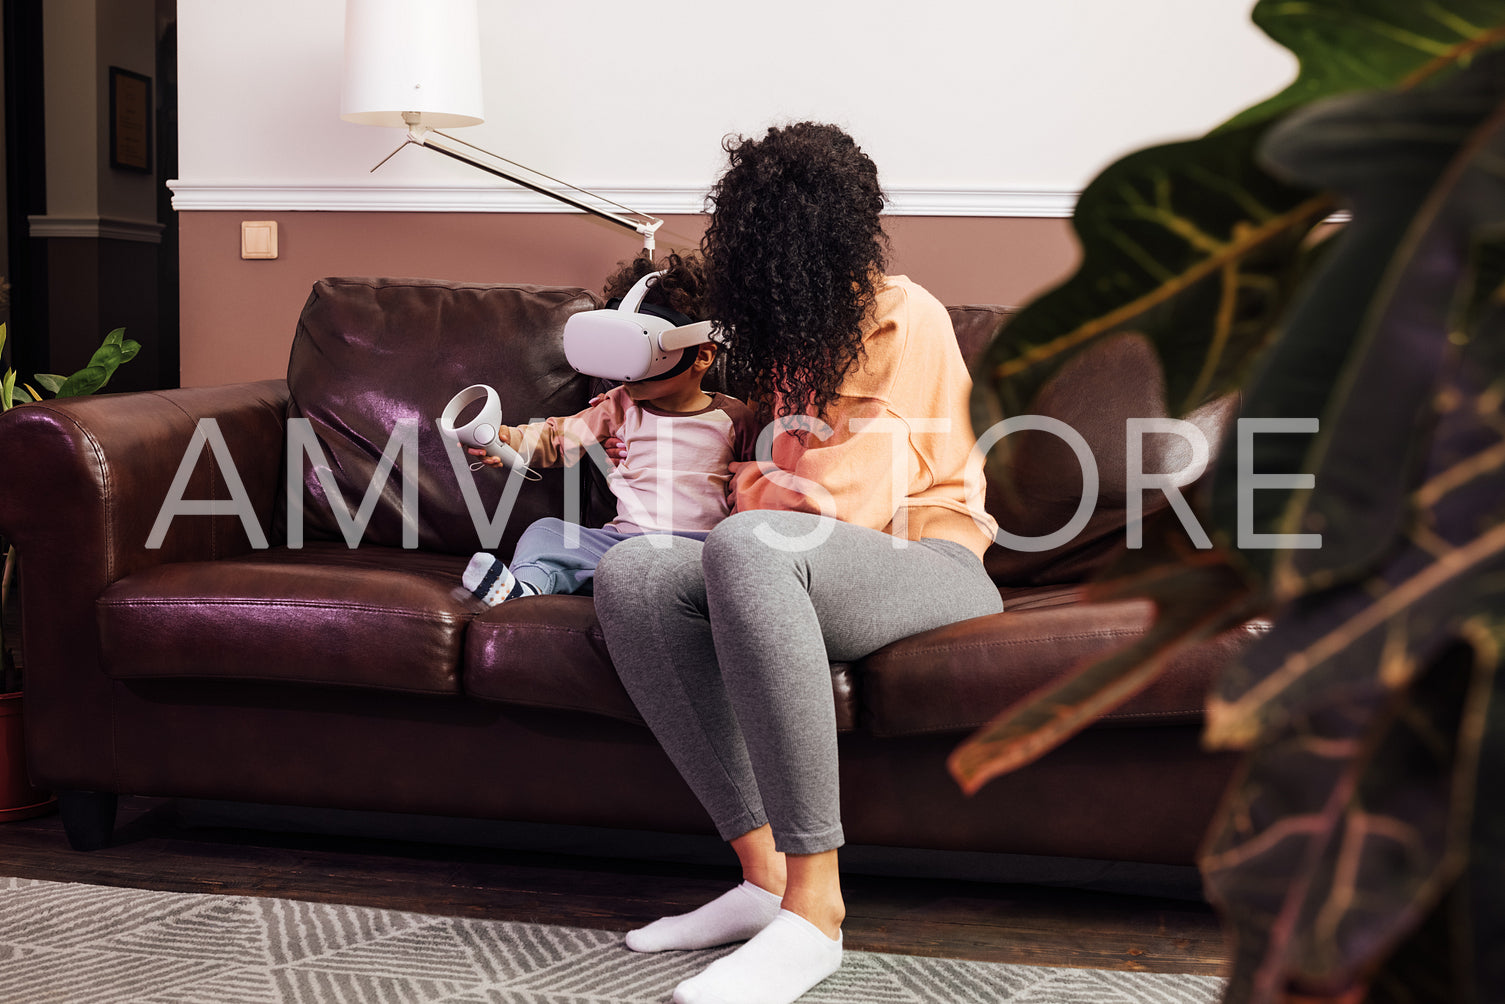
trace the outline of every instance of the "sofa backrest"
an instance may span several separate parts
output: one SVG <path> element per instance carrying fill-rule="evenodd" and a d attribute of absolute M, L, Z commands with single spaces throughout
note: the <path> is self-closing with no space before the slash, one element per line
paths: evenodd
<path fill-rule="evenodd" d="M 434 421 L 455 392 L 471 384 L 486 383 L 497 389 L 508 424 L 581 410 L 589 400 L 591 383 L 566 364 L 560 334 L 569 315 L 601 306 L 594 294 L 582 288 L 463 283 L 428 279 L 325 278 L 315 284 L 299 320 L 289 360 L 290 418 L 307 418 L 350 513 L 359 507 L 397 424 L 418 425 L 419 546 L 431 550 L 464 555 L 480 548 L 480 539 Z M 536 518 L 564 512 L 564 473 L 552 469 L 517 493 L 500 546 L 509 553 L 518 535 Z M 401 463 L 380 493 L 362 543 L 403 546 Z M 310 461 L 302 461 L 305 539 L 342 540 L 342 533 Z M 486 519 L 496 512 L 508 478 L 499 470 L 466 471 L 477 489 Z M 286 526 L 286 505 L 280 502 L 279 529 Z"/>
<path fill-rule="evenodd" d="M 1091 451 L 1099 474 L 1098 501 L 1087 524 L 1072 541 L 1044 553 L 1012 550 L 996 544 L 984 556 L 989 572 L 1000 585 L 1042 585 L 1084 582 L 1124 544 L 1127 515 L 1127 431 L 1129 418 L 1165 418 L 1162 372 L 1152 347 L 1135 335 L 1114 336 L 1075 359 L 1039 394 L 1030 411 L 1063 422 L 1082 435 Z M 1072 522 L 1083 492 L 1082 468 L 1070 446 L 1052 433 L 1027 430 L 1011 434 L 1004 477 L 988 480 L 987 507 L 1003 529 L 1022 537 L 1047 536 Z M 968 305 L 949 308 L 960 346 L 970 367 L 1013 312 L 1008 307 Z M 1174 473 L 1185 469 L 1192 459 L 1190 443 L 1177 435 L 1149 434 L 1143 437 L 1143 473 Z M 1214 458 L 1237 405 L 1232 396 L 1210 403 L 1185 418 L 1204 432 Z M 1143 498 L 1145 520 L 1170 507 L 1164 492 L 1146 491 Z"/>
<path fill-rule="evenodd" d="M 290 418 L 306 418 L 351 513 L 361 504 L 398 422 L 418 425 L 419 546 L 464 555 L 482 543 L 433 421 L 456 390 L 477 382 L 497 388 L 508 423 L 573 413 L 585 406 L 597 386 L 566 363 L 560 337 L 569 315 L 601 306 L 593 292 L 580 288 L 396 278 L 327 278 L 315 283 L 298 323 L 289 362 Z M 1048 552 L 1023 552 L 994 545 L 984 557 L 989 571 L 1002 586 L 1084 582 L 1124 541 L 1127 419 L 1164 416 L 1160 371 L 1152 350 L 1140 339 L 1123 335 L 1075 359 L 1044 391 L 1031 410 L 1066 423 L 1086 439 L 1099 471 L 1099 496 L 1088 525 L 1069 543 Z M 1083 492 L 1080 466 L 1070 447 L 1048 432 L 1014 432 L 1004 479 L 988 483 L 988 508 L 1004 529 L 1021 536 L 1044 536 L 1069 523 Z M 596 472 L 549 472 L 517 493 L 500 546 L 505 553 L 534 518 L 564 513 L 565 478 L 584 474 L 584 521 L 595 526 L 611 518 L 614 503 Z M 1013 311 L 1011 307 L 966 304 L 949 308 L 960 348 L 971 366 Z M 403 543 L 401 464 L 378 497 L 362 542 L 397 547 Z M 305 538 L 341 541 L 342 533 L 311 462 L 302 461 Z M 1178 472 L 1189 462 L 1189 446 L 1178 436 L 1150 435 L 1144 438 L 1145 472 Z M 1234 401 L 1225 398 L 1191 415 L 1215 451 L 1234 412 Z M 499 471 L 470 472 L 486 517 L 496 512 L 508 479 Z M 1146 518 L 1169 506 L 1163 493 L 1150 491 L 1144 497 Z M 285 504 L 279 495 L 278 529 L 286 526 Z"/>

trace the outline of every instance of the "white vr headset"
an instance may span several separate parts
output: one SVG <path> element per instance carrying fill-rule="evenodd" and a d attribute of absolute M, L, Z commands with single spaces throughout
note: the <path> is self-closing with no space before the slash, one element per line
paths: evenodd
<path fill-rule="evenodd" d="M 702 343 L 716 341 L 714 321 L 693 322 L 683 314 L 663 306 L 642 303 L 650 283 L 664 273 L 655 271 L 639 279 L 618 305 L 574 314 L 567 319 L 563 333 L 563 348 L 569 365 L 582 374 L 623 382 L 635 382 L 671 376 L 688 369 L 696 355 L 689 350 Z"/>
<path fill-rule="evenodd" d="M 712 321 L 695 322 L 671 308 L 641 303 L 651 281 L 664 273 L 655 271 L 637 281 L 618 306 L 573 314 L 566 322 L 562 340 L 568 363 L 581 374 L 628 382 L 672 376 L 689 368 L 696 355 L 687 350 L 714 339 Z M 499 436 L 503 415 L 496 390 L 478 383 L 462 390 L 448 402 L 438 422 L 444 435 L 501 459 L 506 466 L 535 481 L 539 476 Z M 472 470 L 483 465 L 474 462 Z"/>

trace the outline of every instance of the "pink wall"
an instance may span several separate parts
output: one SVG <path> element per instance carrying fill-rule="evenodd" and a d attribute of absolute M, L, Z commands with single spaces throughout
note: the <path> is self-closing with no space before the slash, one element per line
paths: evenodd
<path fill-rule="evenodd" d="M 420 276 L 479 282 L 516 282 L 597 287 L 616 262 L 638 252 L 638 238 L 583 214 L 288 212 L 180 212 L 181 268 L 181 381 L 187 387 L 282 376 L 300 310 L 314 280 L 333 275 Z M 947 303 L 1019 303 L 1065 277 L 1075 265 L 1076 251 L 1067 220 L 1056 219 L 892 217 L 887 221 L 893 244 L 892 272 L 908 274 Z M 272 218 L 279 223 L 279 259 L 241 260 L 240 221 Z M 659 233 L 659 249 L 695 246 L 703 230 L 704 216 L 670 216 Z"/>

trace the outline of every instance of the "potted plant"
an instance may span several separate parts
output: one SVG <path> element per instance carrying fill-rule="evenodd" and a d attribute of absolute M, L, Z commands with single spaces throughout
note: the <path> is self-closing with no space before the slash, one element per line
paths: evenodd
<path fill-rule="evenodd" d="M 49 811 L 55 799 L 29 784 L 24 757 L 23 690 L 24 653 L 22 648 L 18 574 L 19 559 L 15 548 L 0 537 L 0 551 L 5 556 L 0 574 L 0 822 L 24 818 Z M 140 344 L 124 337 L 124 328 L 111 330 L 86 366 L 70 376 L 38 373 L 34 382 L 53 396 L 66 397 L 93 393 L 105 385 L 118 367 L 138 353 Z M 0 379 L 0 411 L 9 411 L 13 406 L 43 399 L 43 394 L 33 386 L 18 382 L 15 369 L 7 369 Z M 4 348 L 7 332 L 6 323 L 0 322 L 0 349 Z"/>
<path fill-rule="evenodd" d="M 1237 389 L 1244 437 L 1224 450 L 1196 513 L 1212 544 L 1200 547 L 1174 518 L 1089 588 L 1089 596 L 1149 598 L 1158 614 L 1146 637 L 1005 713 L 954 753 L 951 770 L 967 791 L 1043 753 L 1151 681 L 1173 653 L 1256 616 L 1269 617 L 1272 629 L 1219 676 L 1207 705 L 1206 746 L 1243 751 L 1245 760 L 1203 845 L 1203 879 L 1226 924 L 1234 960 L 1225 1001 L 1436 1001 L 1457 1004 L 1505 1000 L 1505 803 L 1497 786 L 1505 771 L 1505 407 L 1505 0 L 1260 0 L 1253 20 L 1301 59 L 1296 83 L 1199 140 L 1142 150 L 1108 167 L 1082 194 L 1073 221 L 1084 252 L 1080 271 L 1024 309 L 995 339 L 975 372 L 974 419 L 979 429 L 1022 411 L 1069 357 L 1105 338 L 1137 334 L 1158 350 L 1172 416 Z M 1352 217 L 1333 237 L 1322 224 L 1342 208 Z M 1281 434 L 1252 435 L 1269 421 L 1290 423 Z M 988 460 L 1001 473 L 1006 439 Z"/>

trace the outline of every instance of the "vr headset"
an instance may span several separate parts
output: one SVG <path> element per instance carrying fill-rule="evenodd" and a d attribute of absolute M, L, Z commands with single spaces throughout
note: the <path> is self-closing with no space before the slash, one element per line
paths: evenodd
<path fill-rule="evenodd" d="M 694 346 L 714 340 L 714 321 L 693 322 L 683 314 L 663 306 L 642 303 L 649 285 L 664 273 L 655 271 L 639 279 L 624 298 L 608 302 L 607 308 L 576 313 L 567 320 L 563 332 L 563 345 L 568 363 L 579 373 L 624 383 L 671 377 L 688 369 L 695 359 Z"/>

